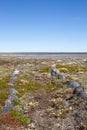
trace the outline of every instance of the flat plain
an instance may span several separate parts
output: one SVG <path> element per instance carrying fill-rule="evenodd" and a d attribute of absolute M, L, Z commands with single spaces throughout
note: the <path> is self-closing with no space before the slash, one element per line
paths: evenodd
<path fill-rule="evenodd" d="M 65 82 L 71 79 L 80 82 L 86 91 L 87 91 L 87 60 L 86 56 L 78 58 L 80 57 L 75 58 L 67 57 L 68 58 L 63 57 L 53 58 L 55 57 L 49 58 L 50 57 L 44 58 L 45 57 L 39 58 L 34 57 L 29 58 L 25 58 L 22 56 L 15 56 L 1 55 L 0 58 L 0 130 L 32 130 L 86 130 L 87 128 L 87 101 L 76 95 L 70 100 L 66 99 L 71 96 L 73 90 L 65 85 Z M 14 109 L 6 113 L 2 113 L 2 111 L 5 101 L 6 100 L 8 96 L 8 92 L 10 88 L 15 88 L 19 93 L 18 95 L 19 99 L 18 101 L 14 101 L 15 106 Z M 56 68 L 60 70 L 59 71 L 65 75 L 65 79 L 63 80 L 59 79 L 56 77 L 51 77 L 50 72 L 50 67 L 54 64 L 56 64 Z M 13 86 L 9 86 L 8 83 L 10 79 L 10 75 L 16 66 L 17 67 L 19 68 L 19 74 L 15 83 Z"/>

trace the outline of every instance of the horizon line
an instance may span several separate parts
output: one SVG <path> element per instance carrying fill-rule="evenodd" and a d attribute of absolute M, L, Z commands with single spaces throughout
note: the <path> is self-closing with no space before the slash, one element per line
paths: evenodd
<path fill-rule="evenodd" d="M 0 52 L 0 54 L 28 54 L 26 53 L 31 54 L 87 54 L 87 52 Z"/>

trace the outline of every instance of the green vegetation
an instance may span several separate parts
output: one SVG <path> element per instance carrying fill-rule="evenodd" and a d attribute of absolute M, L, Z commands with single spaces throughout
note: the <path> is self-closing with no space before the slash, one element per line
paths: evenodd
<path fill-rule="evenodd" d="M 13 101 L 15 106 L 20 105 L 20 101 L 19 100 L 15 100 Z"/>
<path fill-rule="evenodd" d="M 17 98 L 21 98 L 22 96 L 22 94 L 20 93 L 15 94 L 19 97 Z"/>
<path fill-rule="evenodd" d="M 49 73 L 50 66 L 48 65 L 50 64 L 40 64 L 41 61 L 38 62 L 38 59 L 37 61 L 30 59 L 30 61 L 29 62 L 25 60 L 26 61 L 19 60 L 19 61 L 13 58 L 12 61 L 8 62 L 3 62 L 1 67 L 0 84 L 0 128 L 8 126 L 12 126 L 10 127 L 15 128 L 17 127 L 17 125 L 20 130 L 21 126 L 25 127 L 29 126 L 26 124 L 32 123 L 30 122 L 37 119 L 36 117 L 34 120 L 33 116 L 34 118 L 33 112 L 36 112 L 41 110 L 45 110 L 43 114 L 44 115 L 48 114 L 48 116 L 53 118 L 55 117 L 55 122 L 57 118 L 62 118 L 62 119 L 66 118 L 68 113 L 74 110 L 74 106 L 73 102 L 69 102 L 71 103 L 68 105 L 63 101 L 66 99 L 70 96 L 72 92 L 71 87 L 70 89 L 66 87 L 65 82 L 71 78 L 71 80 L 74 76 L 75 74 L 75 78 L 79 77 L 79 82 L 80 80 L 82 81 L 85 76 L 84 75 L 84 74 L 86 67 L 78 65 L 65 65 L 57 64 L 56 68 L 60 70 L 60 72 L 64 72 L 66 77 L 64 80 L 59 79 L 55 76 L 51 77 L 51 78 L 46 76 L 48 75 L 45 73 Z M 19 100 L 15 100 L 13 101 L 15 106 L 17 106 L 12 110 L 8 112 L 3 114 L 1 111 L 5 101 L 8 97 L 8 92 L 10 88 L 15 88 L 19 93 L 16 95 L 20 98 Z M 20 68 L 20 73 L 17 77 L 17 79 L 14 85 L 12 86 L 8 86 L 7 84 L 9 81 L 9 75 L 17 64 L 20 64 L 21 66 L 24 64 L 23 68 Z M 75 104 L 78 105 L 81 101 L 80 99 L 78 103 L 75 97 Z M 82 71 L 81 73 L 77 73 L 75 72 L 80 72 L 78 71 Z M 47 116 L 44 116 L 43 118 L 44 120 Z M 51 64 L 55 61 L 53 61 L 49 63 Z M 30 64 L 26 64 L 27 63 L 28 63 Z M 40 72 L 41 74 L 38 73 Z M 29 96 L 29 100 L 28 98 Z M 28 110 L 29 108 L 29 112 Z M 47 110 L 47 114 L 46 112 Z"/>
<path fill-rule="evenodd" d="M 15 110 L 14 110 L 12 111 L 11 112 L 11 116 L 16 119 L 17 119 L 17 120 L 20 124 L 25 125 L 28 123 L 29 123 L 30 119 L 31 118 L 27 117 L 23 114 Z"/>
<path fill-rule="evenodd" d="M 0 93 L 0 104 L 2 104 L 5 99 L 5 93 Z"/>
<path fill-rule="evenodd" d="M 7 97 L 8 93 L 9 87 L 6 87 L 6 85 L 8 82 L 8 77 L 3 77 L 5 78 L 1 78 L 0 81 L 0 107 L 1 107 Z M 0 109 L 0 111 L 1 111 L 1 110 Z"/>
<path fill-rule="evenodd" d="M 70 72 L 71 73 L 79 71 L 82 71 L 86 68 L 84 66 L 72 65 L 62 65 L 58 64 L 57 66 L 56 64 L 56 68 L 60 70 L 62 72 Z"/>
<path fill-rule="evenodd" d="M 56 84 L 55 82 L 55 84 L 51 82 L 49 82 L 45 85 L 45 89 L 48 91 L 52 91 L 57 89 Z"/>
<path fill-rule="evenodd" d="M 8 77 L 3 77 L 5 78 L 1 78 L 0 81 L 0 90 L 1 90 L 6 87 L 6 83 L 7 84 L 9 80 L 8 81 Z"/>
<path fill-rule="evenodd" d="M 45 72 L 49 72 L 49 67 L 41 67 L 39 71 L 43 73 Z"/>
<path fill-rule="evenodd" d="M 22 92 L 24 93 L 29 91 L 32 92 L 41 87 L 39 83 L 32 82 L 28 84 L 23 87 Z M 38 83 L 38 87 L 37 85 Z"/>
<path fill-rule="evenodd" d="M 45 89 L 47 89 L 49 91 L 53 91 L 59 88 L 63 88 L 64 87 L 63 83 L 60 83 L 62 82 L 56 79 L 52 80 L 54 81 L 47 82 L 46 86 L 45 84 Z"/>
<path fill-rule="evenodd" d="M 19 93 L 20 94 L 17 94 L 18 97 L 20 97 L 18 98 L 23 97 L 21 96 L 27 92 L 33 92 L 39 88 L 43 88 L 44 87 L 41 83 L 27 79 L 26 79 L 22 77 L 21 76 L 21 81 L 19 78 L 15 86 L 15 90 L 16 88 Z"/>
<path fill-rule="evenodd" d="M 7 91 L 5 90 L 6 91 L 2 91 L 0 94 L 0 114 L 1 112 L 1 108 L 7 96 Z"/>
<path fill-rule="evenodd" d="M 5 59 L 0 59 L 0 65 L 3 65 L 11 63 L 9 62 L 11 61 L 5 60 L 7 59 L 3 60 Z"/>
<path fill-rule="evenodd" d="M 7 94 L 8 88 L 5 88 L 5 80 L 4 82 L 0 80 L 0 112 L 1 114 L 1 109 L 4 102 L 7 96 Z M 2 84 L 1 85 L 1 83 L 2 83 Z"/>
<path fill-rule="evenodd" d="M 48 91 L 54 90 L 58 88 L 59 87 L 63 87 L 63 84 L 61 83 L 62 82 L 56 79 L 55 79 L 51 81 L 46 82 L 48 83 L 43 84 L 37 81 L 29 80 L 26 82 L 24 80 L 23 78 L 23 82 L 25 82 L 24 85 L 20 80 L 18 80 L 16 85 L 15 88 L 19 91 L 19 95 L 18 93 L 19 97 L 23 97 L 21 96 L 23 95 L 27 92 L 34 92 L 38 89 L 44 89 Z"/>

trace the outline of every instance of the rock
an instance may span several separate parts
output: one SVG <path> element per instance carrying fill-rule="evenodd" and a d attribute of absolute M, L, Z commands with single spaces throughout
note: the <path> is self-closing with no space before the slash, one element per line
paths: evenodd
<path fill-rule="evenodd" d="M 52 129 L 53 130 L 60 130 L 61 126 L 61 124 L 57 123 L 55 124 L 54 125 Z"/>
<path fill-rule="evenodd" d="M 17 77 L 16 77 L 19 73 L 19 69 L 18 71 L 17 66 L 12 73 L 10 75 L 10 80 L 8 84 L 8 86 L 12 86 L 15 82 L 17 79 Z"/>
<path fill-rule="evenodd" d="M 10 95 L 9 94 L 8 99 L 12 101 L 17 100 L 18 100 L 18 96 L 14 95 Z"/>
<path fill-rule="evenodd" d="M 56 64 L 54 64 L 50 67 L 53 68 L 57 67 L 56 66 Z"/>
<path fill-rule="evenodd" d="M 81 92 L 79 93 L 82 98 L 87 100 L 87 93 L 85 92 Z"/>
<path fill-rule="evenodd" d="M 10 83 L 15 83 L 15 82 L 17 78 L 15 75 L 12 75 L 10 78 Z"/>
<path fill-rule="evenodd" d="M 68 101 L 64 101 L 63 104 L 66 108 L 67 107 L 70 105 Z"/>
<path fill-rule="evenodd" d="M 82 84 L 73 80 L 69 80 L 71 81 L 67 81 L 66 83 L 69 87 L 73 88 L 73 94 L 76 94 L 78 96 L 82 97 L 82 98 L 87 100 L 87 94 L 84 89 L 82 85 L 80 85 Z"/>
<path fill-rule="evenodd" d="M 70 80 L 66 82 L 67 86 L 74 88 L 78 87 L 82 84 L 78 82 L 73 80 Z"/>
<path fill-rule="evenodd" d="M 63 79 L 61 80 L 65 79 L 65 77 L 63 73 L 60 73 L 60 71 L 54 67 L 57 66 L 55 64 L 51 66 L 50 71 L 50 72 L 52 76 L 56 76 L 58 79 Z"/>
<path fill-rule="evenodd" d="M 60 79 L 64 80 L 65 78 L 64 74 L 62 73 L 58 73 L 56 74 L 58 78 L 59 79 Z"/>
<path fill-rule="evenodd" d="M 8 84 L 7 82 L 7 86 L 14 86 L 14 84 L 9 82 Z"/>
<path fill-rule="evenodd" d="M 76 65 L 78 63 L 74 62 L 69 62 L 68 65 Z"/>
<path fill-rule="evenodd" d="M 16 89 L 12 88 L 11 88 L 8 93 L 10 94 L 8 95 L 14 95 L 18 94 L 18 91 Z"/>
<path fill-rule="evenodd" d="M 8 98 L 5 102 L 5 104 L 2 111 L 4 113 L 9 111 L 13 109 L 14 107 L 14 106 L 13 102 L 9 99 Z"/>
<path fill-rule="evenodd" d="M 16 68 L 13 73 L 14 75 L 18 75 L 19 74 L 19 70 Z"/>
<path fill-rule="evenodd" d="M 2 111 L 2 112 L 6 113 L 4 112 L 8 112 L 14 108 L 14 100 L 18 100 L 18 96 L 15 95 L 19 92 L 15 89 L 13 88 L 11 88 L 8 93 L 9 93 L 7 100 L 6 99 L 5 104 Z"/>

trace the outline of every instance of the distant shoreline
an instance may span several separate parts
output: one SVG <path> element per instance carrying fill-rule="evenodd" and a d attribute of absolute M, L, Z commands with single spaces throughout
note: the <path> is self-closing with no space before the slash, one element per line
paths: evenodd
<path fill-rule="evenodd" d="M 33 53 L 29 52 L 25 52 L 21 53 L 23 52 L 11 53 L 12 52 L 8 53 L 0 53 L 0 56 L 9 57 L 17 57 L 22 58 L 29 59 L 33 58 L 31 59 L 59 59 L 63 58 L 61 59 L 66 58 L 77 58 L 75 59 L 83 58 L 87 58 L 87 52 L 81 53 L 83 52 L 76 52 L 74 53 L 70 52 L 66 52 L 66 53 L 64 52 L 62 53 L 63 52 L 59 53 L 54 52 L 56 53 L 52 52 L 46 52 L 48 53 L 44 52 L 31 52 Z"/>

